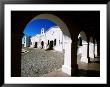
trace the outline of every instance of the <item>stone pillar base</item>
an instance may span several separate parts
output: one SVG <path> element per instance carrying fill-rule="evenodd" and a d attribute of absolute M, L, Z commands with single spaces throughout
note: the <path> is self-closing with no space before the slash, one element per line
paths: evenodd
<path fill-rule="evenodd" d="M 71 76 L 71 67 L 65 66 L 67 65 L 62 65 L 62 71 L 67 74 Z"/>
<path fill-rule="evenodd" d="M 78 74 L 78 64 L 74 64 L 76 65 L 72 65 L 71 74 L 71 76 L 77 76 Z"/>

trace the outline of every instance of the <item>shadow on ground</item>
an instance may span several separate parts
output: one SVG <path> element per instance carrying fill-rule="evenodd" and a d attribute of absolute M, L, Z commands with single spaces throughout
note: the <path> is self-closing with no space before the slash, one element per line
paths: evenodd
<path fill-rule="evenodd" d="M 100 64 L 100 61 L 90 61 L 90 63 L 96 63 Z"/>
<path fill-rule="evenodd" d="M 75 77 L 73 76 L 79 77 L 100 77 L 100 71 L 90 70 L 79 69 L 75 75 L 72 76 Z"/>

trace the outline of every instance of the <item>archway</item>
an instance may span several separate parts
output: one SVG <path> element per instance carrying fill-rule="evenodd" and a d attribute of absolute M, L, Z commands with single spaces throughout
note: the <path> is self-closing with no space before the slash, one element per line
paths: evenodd
<path fill-rule="evenodd" d="M 63 45 L 64 57 L 64 65 L 62 67 L 62 71 L 70 75 L 71 75 L 71 44 L 72 42 L 70 33 L 68 27 L 66 25 L 61 19 L 54 15 L 50 14 L 41 14 L 37 16 L 33 19 L 46 19 L 54 21 L 53 22 L 57 24 L 57 27 L 58 25 L 63 33 L 63 38 L 62 36 L 63 40 L 63 44 L 62 42 Z"/>
<path fill-rule="evenodd" d="M 97 13 L 95 10 L 95 13 L 97 15 L 92 15 L 90 14 L 94 14 L 94 12 L 80 12 L 76 11 L 78 12 L 70 11 L 19 11 L 15 12 L 17 11 L 12 11 L 12 15 L 11 19 L 12 18 L 11 22 L 13 22 L 10 24 L 15 24 L 17 25 L 12 25 L 11 31 L 12 29 L 12 35 L 11 39 L 12 43 L 12 53 L 11 51 L 12 55 L 12 69 L 11 67 L 12 72 L 12 76 L 20 76 L 21 68 L 20 70 L 21 60 L 21 50 L 22 44 L 21 46 L 21 41 L 23 34 L 23 30 L 26 25 L 31 19 L 37 15 L 47 13 L 51 15 L 52 13 L 54 17 L 55 16 L 56 16 L 53 20 L 60 19 L 68 26 L 67 30 L 68 32 L 68 28 L 70 33 L 71 33 L 71 39 L 73 40 L 69 42 L 72 42 L 72 47 L 70 44 L 71 48 L 71 52 L 69 51 L 67 51 L 71 53 L 70 55 L 65 55 L 65 56 L 67 59 L 67 61 L 65 60 L 66 61 L 63 67 L 63 71 L 67 72 L 71 71 L 71 66 L 74 73 L 74 71 L 77 65 L 77 37 L 81 29 L 84 29 L 82 30 L 89 32 L 93 32 L 97 37 L 99 34 L 100 28 L 96 26 L 98 24 L 99 27 L 100 19 L 99 21 L 100 16 L 97 16 L 100 12 Z M 71 58 L 71 63 L 68 62 L 69 58 Z M 99 38 L 97 38 L 97 43 L 99 43 Z M 61 23 L 63 24 L 61 21 L 60 26 L 62 27 L 65 25 L 61 25 Z M 101 44 L 97 45 L 98 50 L 100 46 L 99 45 Z M 94 27 L 95 28 L 91 29 L 91 26 Z M 62 41 L 56 41 L 60 43 Z M 92 19 L 93 19 L 93 21 L 89 20 Z M 72 57 L 67 57 L 67 56 L 71 56 Z M 49 17 L 45 17 L 43 18 L 47 18 Z M 41 18 L 40 16 L 39 18 Z M 88 26 L 89 24 L 90 26 Z M 15 57 L 16 55 L 16 59 Z M 94 25 L 91 25 L 92 24 Z M 66 42 L 65 43 L 66 45 Z M 64 51 L 65 53 L 65 50 Z M 99 53 L 98 54 L 99 56 Z"/>
<path fill-rule="evenodd" d="M 35 42 L 35 46 L 33 47 L 37 48 L 38 42 Z"/>
<path fill-rule="evenodd" d="M 71 75 L 71 43 L 72 43 L 71 39 L 70 34 L 66 25 L 62 20 L 55 16 L 50 14 L 42 14 L 37 16 L 33 19 L 32 20 L 42 19 L 46 19 L 51 20 L 51 21 L 56 23 L 56 25 L 60 27 L 60 28 L 63 33 L 62 37 L 61 35 L 59 35 L 60 37 L 59 38 L 61 39 L 57 40 L 57 42 L 55 38 L 54 40 L 56 41 L 50 40 L 50 42 L 48 39 L 49 47 L 49 48 L 53 49 L 53 46 L 59 44 L 57 43 L 62 44 L 62 48 L 64 52 L 64 65 L 62 67 L 62 71 L 70 75 Z M 41 42 L 41 49 L 43 49 L 45 44 L 44 45 L 45 40 L 44 40 L 42 41 Z M 44 31 L 42 30 L 41 34 L 45 35 Z M 62 39 L 61 41 L 58 40 Z M 58 28 L 57 26 L 56 28 Z M 36 42 L 35 43 L 36 45 Z"/>
<path fill-rule="evenodd" d="M 99 63 L 97 61 L 99 60 L 96 59 L 95 61 L 94 56 L 96 53 L 96 43 L 95 39 L 91 36 L 90 37 L 89 32 L 87 32 L 81 31 L 78 36 L 78 45 L 77 56 L 78 70 L 78 76 L 91 76 L 89 77 L 94 76 L 99 76 L 99 72 L 100 68 L 99 67 Z"/>
<path fill-rule="evenodd" d="M 77 39 L 78 37 L 77 44 L 77 61 L 78 67 L 78 71 L 76 75 L 79 76 L 86 76 L 87 74 L 86 70 L 88 69 L 88 48 L 87 35 L 86 34 L 82 29 L 79 33 Z"/>
<path fill-rule="evenodd" d="M 78 46 L 77 55 L 78 61 L 82 61 L 83 62 L 88 63 L 87 52 L 88 42 L 87 44 L 87 39 L 86 35 L 84 31 L 81 31 L 78 36 Z"/>
<path fill-rule="evenodd" d="M 44 43 L 45 42 L 41 41 L 41 49 L 45 48 L 44 47 Z"/>

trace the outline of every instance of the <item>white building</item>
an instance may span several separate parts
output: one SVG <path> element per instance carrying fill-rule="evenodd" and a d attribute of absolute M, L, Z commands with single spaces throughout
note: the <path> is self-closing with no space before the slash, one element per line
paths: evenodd
<path fill-rule="evenodd" d="M 52 49 L 58 51 L 63 51 L 63 34 L 61 30 L 58 26 L 54 26 L 50 28 L 49 28 L 46 32 L 44 28 L 41 29 L 41 34 L 37 34 L 37 35 L 31 37 L 30 40 L 31 42 L 30 47 L 32 47 L 44 49 Z"/>
<path fill-rule="evenodd" d="M 22 39 L 22 46 L 25 47 L 29 47 L 30 45 L 30 37 L 26 35 L 24 35 Z"/>

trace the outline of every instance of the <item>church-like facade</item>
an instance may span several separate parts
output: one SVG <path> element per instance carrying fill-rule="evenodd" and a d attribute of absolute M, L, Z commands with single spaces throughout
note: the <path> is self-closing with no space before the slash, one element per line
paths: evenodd
<path fill-rule="evenodd" d="M 46 32 L 44 28 L 41 29 L 41 33 L 40 34 L 37 34 L 35 36 L 31 36 L 30 38 L 28 37 L 27 38 L 26 37 L 24 39 L 26 38 L 27 40 L 24 40 L 24 45 L 26 48 L 28 45 L 25 44 L 27 44 L 30 43 L 30 46 L 28 46 L 34 48 L 46 49 L 46 50 L 56 50 L 56 51 L 63 51 L 63 33 L 61 30 L 58 26 L 54 26 L 50 28 Z M 28 40 L 27 38 L 29 38 Z M 22 41 L 23 42 L 23 40 Z M 23 43 L 22 44 L 23 44 Z"/>

